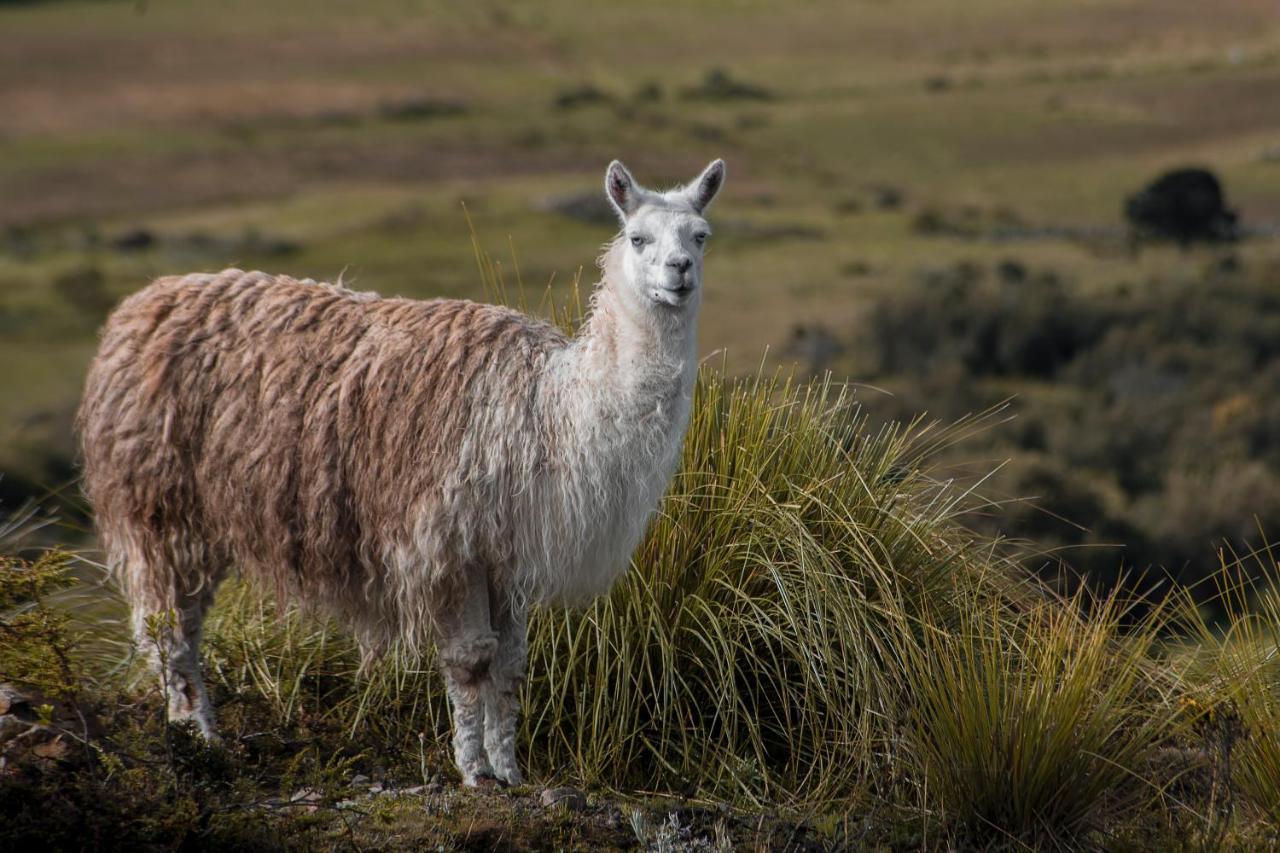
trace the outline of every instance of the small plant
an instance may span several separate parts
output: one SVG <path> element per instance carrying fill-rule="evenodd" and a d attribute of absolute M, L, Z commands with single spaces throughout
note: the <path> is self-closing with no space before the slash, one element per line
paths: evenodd
<path fill-rule="evenodd" d="M 379 107 L 379 115 L 384 119 L 403 122 L 420 121 L 464 115 L 467 111 L 466 105 L 456 101 L 422 97 L 386 102 Z"/>
<path fill-rule="evenodd" d="M 708 838 L 697 835 L 692 828 L 683 825 L 677 812 L 669 813 L 665 820 L 656 825 L 639 809 L 633 809 L 628 817 L 634 837 L 644 850 L 654 853 L 726 853 L 734 848 L 724 821 L 718 821 L 713 828 L 714 838 Z"/>
<path fill-rule="evenodd" d="M 1202 661 L 1189 680 L 1199 681 L 1190 688 L 1205 698 L 1190 702 L 1201 711 L 1194 715 L 1192 729 L 1211 757 L 1212 777 L 1211 803 L 1213 820 L 1225 832 L 1237 792 L 1258 817 L 1280 823 L 1280 653 L 1280 590 L 1271 586 L 1254 595 L 1248 582 L 1237 579 L 1225 581 L 1219 595 L 1229 616 L 1230 629 L 1221 634 L 1213 630 L 1198 610 L 1190 612 L 1194 635 L 1200 644 Z M 1269 561 L 1259 568 L 1272 583 L 1280 575 Z"/>
<path fill-rule="evenodd" d="M 0 555 L 0 680 L 38 685 L 52 696 L 73 696 L 80 688 L 80 674 L 73 656 L 75 641 L 66 612 L 48 605 L 48 596 L 71 585 L 73 581 L 69 573 L 70 554 L 62 551 L 45 551 L 33 559 Z"/>

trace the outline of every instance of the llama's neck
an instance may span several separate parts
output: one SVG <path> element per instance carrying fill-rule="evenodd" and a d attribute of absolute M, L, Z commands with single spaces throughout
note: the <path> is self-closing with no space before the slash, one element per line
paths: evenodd
<path fill-rule="evenodd" d="M 628 308 L 626 300 L 605 280 L 593 301 L 593 308 L 570 348 L 583 392 L 630 399 L 634 403 L 643 405 L 645 396 L 670 394 L 677 389 L 688 392 L 697 369 L 696 305 L 680 316 L 662 316 Z"/>
<path fill-rule="evenodd" d="M 636 316 L 626 310 L 626 299 L 605 279 L 594 300 L 593 309 L 580 333 L 555 358 L 542 393 L 549 445 L 548 474 L 528 496 L 527 557 L 522 564 L 526 589 L 538 600 L 581 600 L 607 591 L 626 565 L 676 468 L 689 419 L 697 362 L 694 305 L 681 316 Z"/>

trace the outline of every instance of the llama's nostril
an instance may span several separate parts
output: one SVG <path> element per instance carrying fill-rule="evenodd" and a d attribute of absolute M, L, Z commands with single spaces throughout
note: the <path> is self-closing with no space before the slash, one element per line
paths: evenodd
<path fill-rule="evenodd" d="M 686 256 L 678 256 L 667 261 L 668 266 L 673 268 L 682 273 L 688 271 L 692 265 L 692 259 Z"/>

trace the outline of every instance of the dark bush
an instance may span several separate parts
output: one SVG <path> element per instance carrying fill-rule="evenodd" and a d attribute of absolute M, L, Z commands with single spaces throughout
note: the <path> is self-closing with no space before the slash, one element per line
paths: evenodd
<path fill-rule="evenodd" d="M 559 109 L 566 110 L 587 106 L 612 103 L 615 99 L 612 95 L 590 83 L 576 85 L 565 89 L 557 93 L 553 101 L 554 106 Z"/>
<path fill-rule="evenodd" d="M 156 243 L 155 235 L 150 230 L 143 228 L 134 228 L 119 235 L 111 241 L 112 248 L 122 252 L 136 252 L 143 251 L 153 248 Z"/>
<path fill-rule="evenodd" d="M 764 87 L 734 78 L 725 68 L 712 68 L 707 71 L 702 82 L 697 85 L 685 88 L 682 92 L 683 97 L 690 100 L 724 101 L 731 100 L 773 100 L 774 94 Z"/>
<path fill-rule="evenodd" d="M 1237 214 L 1226 207 L 1221 183 L 1211 171 L 1203 168 L 1182 168 L 1165 172 L 1141 191 L 1129 197 L 1125 203 L 1125 215 L 1137 237 L 1170 240 L 1185 246 L 1195 242 L 1215 242 L 1235 240 L 1238 236 Z"/>
<path fill-rule="evenodd" d="M 466 107 L 461 102 L 429 98 L 413 98 L 383 103 L 379 108 L 379 115 L 385 119 L 397 121 L 423 121 L 432 119 L 462 115 L 466 113 Z"/>
<path fill-rule="evenodd" d="M 638 86 L 632 94 L 632 100 L 638 103 L 656 103 L 663 99 L 663 89 L 661 85 L 655 81 L 649 81 Z"/>
<path fill-rule="evenodd" d="M 1044 273 L 1026 281 L 1011 281 L 1005 276 L 993 284 L 985 283 L 984 270 L 972 264 L 964 263 L 925 274 L 921 284 L 877 305 L 868 331 L 879 373 L 924 369 L 946 359 L 960 363 L 974 376 L 1028 376 L 1049 379 L 1100 336 L 1108 323 L 1105 317 L 1091 312 L 1069 298 L 1062 282 L 1052 273 Z"/>
<path fill-rule="evenodd" d="M 62 299 L 89 318 L 97 320 L 105 316 L 114 303 L 114 297 L 106 290 L 106 277 L 98 267 L 88 266 L 71 270 L 54 277 L 53 287 Z"/>

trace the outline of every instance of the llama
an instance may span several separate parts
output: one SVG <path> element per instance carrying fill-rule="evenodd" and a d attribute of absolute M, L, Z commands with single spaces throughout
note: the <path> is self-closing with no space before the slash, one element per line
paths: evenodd
<path fill-rule="evenodd" d="M 626 567 L 677 465 L 691 408 L 704 243 L 711 232 L 702 215 L 722 186 L 726 166 L 716 159 L 689 185 L 665 192 L 645 190 L 617 160 L 606 171 L 605 192 L 623 227 L 603 252 L 590 313 L 576 336 L 504 307 L 454 300 L 410 300 L 242 270 L 160 278 L 122 302 L 106 322 L 76 421 L 82 444 L 85 490 L 95 509 L 102 546 L 131 606 L 134 634 L 161 674 L 171 720 L 191 719 L 206 737 L 215 738 L 214 714 L 200 675 L 201 625 L 219 583 L 233 565 L 288 598 L 328 611 L 349 624 L 369 656 L 397 639 L 414 651 L 434 642 L 453 712 L 453 754 L 465 785 L 521 783 L 514 739 L 527 656 L 526 619 L 531 604 L 583 601 L 607 591 Z"/>

